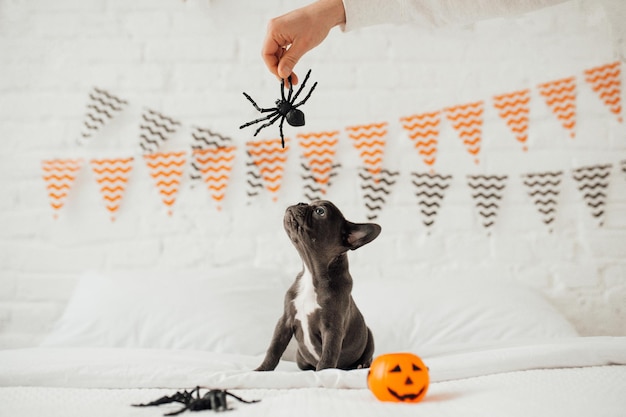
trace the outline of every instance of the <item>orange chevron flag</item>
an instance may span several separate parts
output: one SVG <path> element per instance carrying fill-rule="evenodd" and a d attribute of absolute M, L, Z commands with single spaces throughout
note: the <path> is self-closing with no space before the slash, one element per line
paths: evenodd
<path fill-rule="evenodd" d="M 376 123 L 346 127 L 349 137 L 353 139 L 353 144 L 359 153 L 366 169 L 376 178 L 381 171 L 384 152 L 386 141 L 386 137 L 388 133 L 388 122 Z"/>
<path fill-rule="evenodd" d="M 307 163 L 311 170 L 311 174 L 316 182 L 322 186 L 326 186 L 329 182 L 333 164 L 339 139 L 339 131 L 325 131 L 316 133 L 298 134 L 299 143 L 303 151 L 303 155 Z M 320 191 L 323 193 L 327 192 L 325 187 Z"/>
<path fill-rule="evenodd" d="M 277 194 L 281 187 L 285 165 L 287 158 L 287 152 L 289 149 L 289 139 L 285 137 L 285 147 L 283 148 L 281 143 L 281 139 L 277 139 L 254 141 L 247 142 L 247 150 L 256 166 L 258 167 L 265 184 L 266 189 L 272 194 L 273 201 L 277 201 Z"/>
<path fill-rule="evenodd" d="M 528 137 L 528 133 L 530 106 L 530 88 L 518 91 L 494 96 L 494 107 L 497 109 L 500 116 L 507 124 L 517 139 L 523 146 L 524 151 L 528 150 L 526 143 Z"/>
<path fill-rule="evenodd" d="M 621 63 L 618 61 L 613 63 L 608 64 L 592 68 L 584 71 L 586 81 L 590 84 L 594 92 L 596 92 L 605 105 L 609 107 L 610 111 L 616 115 L 620 124 L 624 121 L 621 115 L 622 110 L 621 103 Z"/>
<path fill-rule="evenodd" d="M 90 162 L 97 182 L 100 186 L 100 191 L 104 200 L 106 209 L 110 212 L 112 221 L 114 221 L 126 188 L 131 171 L 133 167 L 134 157 L 127 158 L 93 159 Z"/>
<path fill-rule="evenodd" d="M 151 176 L 155 181 L 156 187 L 161 196 L 162 201 L 168 209 L 168 214 L 172 215 L 171 208 L 176 200 L 176 196 L 179 190 L 182 176 L 186 162 L 186 152 L 181 151 L 179 152 L 167 152 L 148 154 L 143 156 Z"/>
<path fill-rule="evenodd" d="M 575 138 L 576 116 L 576 78 L 572 76 L 567 78 L 540 84 L 538 86 L 539 92 L 545 99 L 547 104 L 551 109 L 560 121 L 562 125 L 570 134 L 571 138 Z"/>
<path fill-rule="evenodd" d="M 58 218 L 58 213 L 65 203 L 68 193 L 75 181 L 78 172 L 81 168 L 83 163 L 83 159 L 52 159 L 42 161 L 43 176 L 49 196 L 51 206 L 54 211 L 54 219 Z"/>
<path fill-rule="evenodd" d="M 403 127 L 408 133 L 409 137 L 414 143 L 415 147 L 425 164 L 431 167 L 435 164 L 438 144 L 438 140 L 440 129 L 440 112 L 430 112 L 399 118 Z"/>
<path fill-rule="evenodd" d="M 227 188 L 235 157 L 236 147 L 215 147 L 194 150 L 194 156 L 201 173 L 203 180 L 207 186 L 212 198 L 216 203 L 217 210 L 221 210 L 221 203 L 225 196 L 226 187 Z"/>
<path fill-rule="evenodd" d="M 448 107 L 444 109 L 446 116 L 454 128 L 458 133 L 468 152 L 475 157 L 474 161 L 477 165 L 479 162 L 478 155 L 481 148 L 483 117 L 484 103 L 482 100 L 476 102 Z"/>

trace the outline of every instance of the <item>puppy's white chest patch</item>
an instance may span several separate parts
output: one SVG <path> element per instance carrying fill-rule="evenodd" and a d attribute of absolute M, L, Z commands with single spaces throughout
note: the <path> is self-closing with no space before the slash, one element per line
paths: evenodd
<path fill-rule="evenodd" d="M 297 294 L 293 301 L 293 303 L 296 309 L 295 319 L 299 320 L 303 331 L 303 338 L 305 346 L 311 355 L 317 360 L 319 360 L 319 356 L 316 351 L 311 340 L 311 336 L 308 321 L 309 315 L 321 307 L 317 302 L 317 294 L 314 287 L 311 273 L 307 269 L 304 265 L 304 271 L 299 283 Z"/>

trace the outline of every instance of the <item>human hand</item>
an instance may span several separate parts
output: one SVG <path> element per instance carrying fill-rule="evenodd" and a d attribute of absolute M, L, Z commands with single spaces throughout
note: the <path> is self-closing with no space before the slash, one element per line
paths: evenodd
<path fill-rule="evenodd" d="M 290 75 L 292 84 L 298 84 L 298 78 L 293 69 L 303 55 L 320 44 L 327 36 L 330 30 L 335 26 L 345 23 L 345 13 L 342 0 L 318 0 L 318 1 L 299 9 L 294 10 L 286 14 L 270 20 L 262 50 L 262 55 L 268 69 L 278 78 L 286 80 Z"/>

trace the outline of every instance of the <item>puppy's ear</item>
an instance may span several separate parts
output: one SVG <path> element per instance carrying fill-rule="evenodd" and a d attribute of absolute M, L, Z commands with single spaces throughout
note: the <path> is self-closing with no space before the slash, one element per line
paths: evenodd
<path fill-rule="evenodd" d="M 347 221 L 345 223 L 344 244 L 349 250 L 354 250 L 372 241 L 379 235 L 382 229 L 378 224 L 370 223 L 364 223 L 358 224 Z"/>

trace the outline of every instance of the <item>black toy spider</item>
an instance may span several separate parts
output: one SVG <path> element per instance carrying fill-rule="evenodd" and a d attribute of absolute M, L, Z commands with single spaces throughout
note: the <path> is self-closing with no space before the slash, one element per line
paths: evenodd
<path fill-rule="evenodd" d="M 156 406 L 176 402 L 185 405 L 180 410 L 164 414 L 164 416 L 172 416 L 180 414 L 187 410 L 192 411 L 213 410 L 217 412 L 232 410 L 228 407 L 226 397 L 230 396 L 241 402 L 249 404 L 259 402 L 259 400 L 247 401 L 225 390 L 208 390 L 201 398 L 200 393 L 201 387 L 197 386 L 196 388 L 190 391 L 185 390 L 181 392 L 177 392 L 172 396 L 165 396 L 151 402 L 143 404 L 135 404 L 132 406 L 141 407 Z"/>
<path fill-rule="evenodd" d="M 276 107 L 272 108 L 260 108 L 252 98 L 245 92 L 243 94 L 253 105 L 260 113 L 272 112 L 267 116 L 251 121 L 240 126 L 240 129 L 261 122 L 268 120 L 268 122 L 260 126 L 253 135 L 256 136 L 262 129 L 271 125 L 281 118 L 279 127 L 282 145 L 283 149 L 285 145 L 283 131 L 283 124 L 286 119 L 289 124 L 296 127 L 305 125 L 305 117 L 303 112 L 297 108 L 308 100 L 317 85 L 316 81 L 303 100 L 295 104 L 296 99 L 303 90 L 312 70 L 308 70 L 305 78 L 300 87 L 292 98 L 293 88 L 291 80 L 291 75 L 288 79 L 289 87 L 289 92 L 287 98 L 285 98 L 284 89 L 284 80 L 281 80 L 281 99 L 276 100 Z"/>

